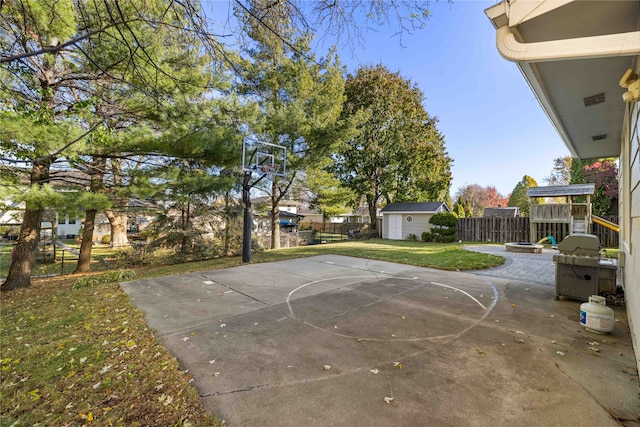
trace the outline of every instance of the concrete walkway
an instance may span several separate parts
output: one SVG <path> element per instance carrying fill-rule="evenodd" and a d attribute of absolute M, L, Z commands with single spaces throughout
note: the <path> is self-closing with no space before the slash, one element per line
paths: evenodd
<path fill-rule="evenodd" d="M 477 270 L 471 272 L 478 275 L 508 279 L 531 283 L 535 283 L 550 286 L 555 286 L 555 270 L 553 260 L 553 255 L 559 253 L 557 250 L 544 248 L 540 254 L 518 253 L 507 251 L 504 245 L 477 245 L 465 246 L 464 248 L 468 250 L 489 254 L 501 256 L 506 259 L 505 263 L 499 267 L 487 270 Z"/>
<path fill-rule="evenodd" d="M 79 254 L 79 250 L 66 244 L 60 240 L 57 240 L 56 242 L 56 246 L 74 255 L 78 256 Z"/>
<path fill-rule="evenodd" d="M 206 406 L 233 426 L 505 426 L 524 425 L 547 426 L 638 426 L 640 415 L 638 378 L 625 312 L 617 308 L 614 332 L 606 336 L 589 333 L 579 325 L 579 301 L 555 300 L 550 286 L 482 275 L 444 271 L 342 256 L 325 255 L 300 259 L 123 283 L 122 287 L 145 314 L 148 325 L 192 376 Z"/>

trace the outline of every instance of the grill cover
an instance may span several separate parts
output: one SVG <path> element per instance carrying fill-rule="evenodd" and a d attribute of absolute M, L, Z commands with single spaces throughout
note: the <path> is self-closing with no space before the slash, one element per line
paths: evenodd
<path fill-rule="evenodd" d="M 599 238 L 595 235 L 578 233 L 574 233 L 567 236 L 563 241 L 558 244 L 558 249 L 562 254 L 578 256 L 599 257 L 599 253 L 600 247 Z"/>

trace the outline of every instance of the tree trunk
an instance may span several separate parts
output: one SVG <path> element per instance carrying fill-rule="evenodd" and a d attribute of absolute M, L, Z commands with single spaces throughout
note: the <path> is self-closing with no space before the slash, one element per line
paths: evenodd
<path fill-rule="evenodd" d="M 231 234 L 230 232 L 231 224 L 229 208 L 230 208 L 230 192 L 225 190 L 224 197 L 224 203 L 223 218 L 224 224 L 223 247 L 223 252 L 224 256 L 229 256 L 230 248 L 230 240 Z"/>
<path fill-rule="evenodd" d="M 35 261 L 35 255 L 39 239 L 43 209 L 34 210 L 28 209 L 24 213 L 24 218 L 17 244 L 12 252 L 12 258 L 7 279 L 0 289 L 6 291 L 23 287 L 28 287 L 30 284 L 30 279 L 33 265 Z"/>
<path fill-rule="evenodd" d="M 91 270 L 90 264 L 93 241 L 93 237 L 95 225 L 95 220 L 97 213 L 97 209 L 87 209 L 85 215 L 85 220 L 77 266 L 74 274 L 87 272 Z M 105 159 L 100 157 L 94 157 L 90 171 L 91 177 L 90 190 L 94 193 L 98 193 L 102 191 L 103 187 L 104 168 L 106 163 Z"/>
<path fill-rule="evenodd" d="M 110 223 L 111 231 L 111 240 L 110 247 L 114 248 L 117 247 L 128 247 L 129 244 L 126 232 L 127 218 L 126 213 L 120 212 L 115 212 L 110 209 L 106 209 L 105 213 Z"/>
<path fill-rule="evenodd" d="M 368 209 L 370 218 L 371 230 L 371 234 L 377 233 L 377 211 L 376 202 L 372 201 L 368 203 Z"/>
<path fill-rule="evenodd" d="M 7 278 L 0 290 L 5 291 L 30 286 L 30 281 L 33 265 L 35 261 L 35 255 L 40 236 L 42 219 L 44 211 L 42 205 L 35 209 L 27 206 L 25 211 L 22 225 L 20 231 L 18 242 L 13 250 L 11 262 Z M 47 181 L 49 177 L 50 164 L 47 162 L 42 163 L 35 161 L 31 175 L 31 184 L 40 184 Z"/>
<path fill-rule="evenodd" d="M 277 206 L 273 206 L 271 214 L 271 228 L 272 232 L 271 239 L 271 249 L 278 249 L 281 247 L 280 242 L 280 228 L 279 213 L 279 209 Z"/>
<path fill-rule="evenodd" d="M 190 201 L 187 201 L 186 210 L 184 207 L 182 208 L 181 223 L 182 234 L 181 245 L 181 249 L 183 253 L 191 252 L 189 247 L 191 242 L 191 238 L 192 234 L 190 228 Z"/>
<path fill-rule="evenodd" d="M 94 209 L 86 210 L 84 226 L 77 266 L 74 274 L 89 272 L 91 269 L 90 265 L 93 240 L 93 234 L 95 223 L 95 218 L 98 211 Z"/>

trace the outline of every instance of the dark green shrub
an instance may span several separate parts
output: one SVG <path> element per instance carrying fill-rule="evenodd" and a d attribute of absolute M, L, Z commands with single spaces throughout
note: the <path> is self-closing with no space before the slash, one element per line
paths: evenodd
<path fill-rule="evenodd" d="M 457 227 L 458 218 L 452 213 L 448 212 L 441 212 L 433 215 L 429 220 L 430 224 L 442 227 L 453 228 Z"/>
<path fill-rule="evenodd" d="M 434 226 L 429 236 L 431 241 L 443 243 L 450 243 L 455 241 L 457 233 L 457 225 L 458 219 L 453 213 L 445 212 L 435 214 L 431 217 L 429 222 Z M 424 232 L 423 234 L 423 241 L 424 239 Z"/>
<path fill-rule="evenodd" d="M 457 230 L 457 228 L 453 227 L 454 228 L 438 228 L 436 229 L 439 235 L 440 234 L 442 236 L 448 236 L 446 237 L 453 236 L 455 237 Z"/>
<path fill-rule="evenodd" d="M 422 236 L 422 241 L 427 242 L 428 242 L 432 241 L 433 237 L 431 233 L 427 231 L 425 231 L 424 233 L 423 231 L 421 238 Z"/>

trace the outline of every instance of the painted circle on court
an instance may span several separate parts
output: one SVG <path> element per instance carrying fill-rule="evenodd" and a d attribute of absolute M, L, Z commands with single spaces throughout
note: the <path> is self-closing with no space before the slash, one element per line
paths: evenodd
<path fill-rule="evenodd" d="M 469 331 L 488 316 L 499 299 L 497 290 L 490 280 L 482 278 L 486 291 L 475 296 L 461 286 L 421 280 L 416 277 L 377 276 L 368 275 L 334 277 L 308 282 L 292 290 L 286 299 L 290 317 L 315 328 L 338 336 L 366 341 L 417 341 L 454 339 Z M 293 295 L 311 287 L 326 285 L 334 282 L 355 279 L 368 279 L 342 286 L 333 287 L 323 292 L 309 294 L 294 300 Z M 376 297 L 379 283 L 387 287 L 398 285 L 398 292 Z"/>

